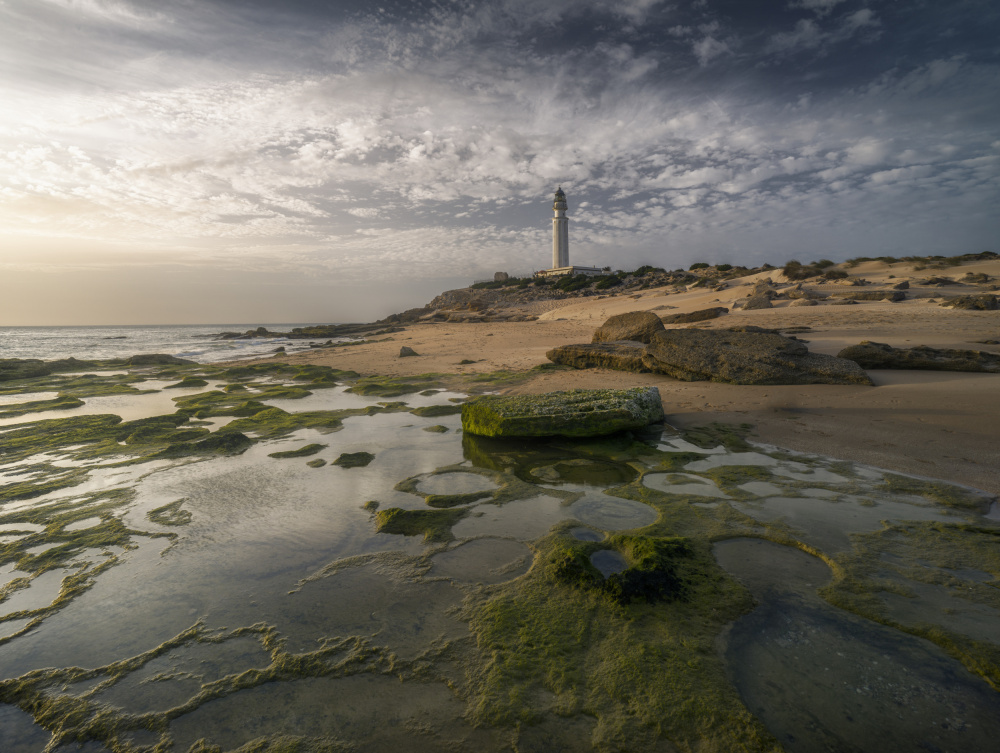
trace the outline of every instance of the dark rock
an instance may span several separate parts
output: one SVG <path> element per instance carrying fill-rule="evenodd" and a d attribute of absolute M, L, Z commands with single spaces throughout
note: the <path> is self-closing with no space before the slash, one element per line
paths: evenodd
<path fill-rule="evenodd" d="M 808 298 L 800 298 L 792 301 L 789 305 L 792 306 L 814 306 L 818 305 L 816 300 Z"/>
<path fill-rule="evenodd" d="M 913 348 L 897 349 L 886 344 L 867 341 L 863 341 L 859 345 L 847 347 L 839 353 L 838 357 L 853 361 L 866 369 L 903 369 L 975 372 L 1000 372 L 1000 355 L 981 351 L 954 349 L 936 349 L 925 346 L 918 346 Z"/>
<path fill-rule="evenodd" d="M 131 357 L 125 361 L 125 365 L 130 366 L 165 365 L 175 365 L 195 364 L 196 362 L 188 359 L 184 359 L 165 354 L 139 354 Z"/>
<path fill-rule="evenodd" d="M 756 294 L 751 296 L 744 302 L 743 307 L 744 310 L 768 309 L 773 308 L 770 298 L 765 295 L 760 294 Z"/>
<path fill-rule="evenodd" d="M 370 464 L 375 458 L 374 454 L 362 451 L 354 453 L 343 453 L 335 460 L 331 464 L 345 468 L 364 467 Z"/>
<path fill-rule="evenodd" d="M 623 341 L 636 341 L 648 344 L 653 335 L 664 330 L 663 322 L 657 315 L 647 311 L 636 311 L 614 316 L 610 318 L 594 332 L 592 343 Z"/>
<path fill-rule="evenodd" d="M 588 368 L 601 368 L 637 372 L 646 372 L 650 371 L 642 362 L 647 347 L 642 343 L 635 341 L 615 341 L 596 343 L 559 346 L 547 352 L 546 357 L 554 363 L 571 366 L 579 369 Z"/>
<path fill-rule="evenodd" d="M 962 282 L 974 284 L 982 284 L 990 282 L 993 278 L 985 273 L 975 273 L 969 272 L 962 278 Z"/>
<path fill-rule="evenodd" d="M 906 293 L 901 290 L 894 290 L 890 291 L 870 291 L 842 294 L 844 298 L 856 301 L 876 301 L 887 300 L 891 302 L 898 302 L 906 299 Z"/>
<path fill-rule="evenodd" d="M 0 382 L 46 376 L 52 373 L 52 367 L 42 360 L 34 359 L 0 359 Z"/>
<path fill-rule="evenodd" d="M 608 435 L 621 431 L 638 429 L 663 419 L 662 403 L 656 387 L 638 387 L 618 390 L 572 390 L 536 395 L 484 395 L 463 404 L 462 423 L 464 433 L 484 436 L 529 437 L 560 436 L 579 437 Z"/>
<path fill-rule="evenodd" d="M 417 356 L 420 355 L 409 346 L 402 346 L 399 353 L 399 358 Z"/>
<path fill-rule="evenodd" d="M 871 380 L 857 364 L 837 357 L 811 353 L 803 343 L 773 333 L 748 331 L 683 329 L 666 331 L 657 335 L 647 349 L 644 363 L 651 371 L 687 381 L 703 380 L 741 384 L 871 384 Z"/>
<path fill-rule="evenodd" d="M 852 298 L 844 298 L 830 301 L 830 305 L 856 305 L 857 301 Z"/>
<path fill-rule="evenodd" d="M 661 320 L 664 324 L 671 324 L 692 323 L 714 319 L 729 312 L 729 309 L 724 307 L 714 307 L 683 314 L 675 314 L 662 317 Z"/>
<path fill-rule="evenodd" d="M 955 285 L 956 283 L 952 278 L 940 276 L 933 276 L 919 282 L 919 284 L 926 285 L 944 286 L 951 285 Z"/>
<path fill-rule="evenodd" d="M 908 290 L 910 287 L 910 283 L 907 281 L 903 281 L 893 285 L 893 289 L 898 290 Z"/>
<path fill-rule="evenodd" d="M 972 295 L 960 296 L 946 300 L 939 305 L 945 307 L 951 307 L 956 309 L 971 310 L 996 310 L 1000 309 L 1000 304 L 996 295 L 990 294 L 981 294 L 977 295 Z"/>

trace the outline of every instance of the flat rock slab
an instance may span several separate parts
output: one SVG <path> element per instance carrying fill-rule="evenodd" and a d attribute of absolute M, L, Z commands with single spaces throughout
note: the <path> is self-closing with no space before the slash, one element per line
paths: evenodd
<path fill-rule="evenodd" d="M 838 357 L 853 361 L 866 369 L 893 369 L 938 370 L 970 372 L 1000 372 L 1000 355 L 982 351 L 955 349 L 936 349 L 925 346 L 918 346 L 913 348 L 897 349 L 885 344 L 868 341 L 864 341 L 857 345 L 848 347 L 838 353 Z"/>
<path fill-rule="evenodd" d="M 644 362 L 651 371 L 686 381 L 712 381 L 739 384 L 773 385 L 792 384 L 873 384 L 862 368 L 852 361 L 827 355 L 811 353 L 803 343 L 776 334 L 744 331 L 682 329 L 665 331 L 657 335 L 648 346 Z"/>
<path fill-rule="evenodd" d="M 556 347 L 546 353 L 546 357 L 552 362 L 580 369 L 589 368 L 603 368 L 640 373 L 651 371 L 644 363 L 643 358 L 646 352 L 646 345 L 636 341 L 616 341 L 585 344 L 574 344 Z"/>
<path fill-rule="evenodd" d="M 621 431 L 641 428 L 664 418 L 659 392 L 656 387 L 639 387 L 619 390 L 572 390 L 533 395 L 500 396 L 496 395 L 481 396 L 464 404 L 462 408 L 462 427 L 466 433 L 496 437 L 539 437 L 554 436 L 583 437 L 607 435 Z"/>

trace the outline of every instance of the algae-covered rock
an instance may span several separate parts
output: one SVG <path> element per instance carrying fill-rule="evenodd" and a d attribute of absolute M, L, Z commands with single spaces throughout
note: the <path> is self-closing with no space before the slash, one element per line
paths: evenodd
<path fill-rule="evenodd" d="M 1000 372 L 1000 356 L 992 353 L 972 350 L 954 349 L 938 349 L 922 346 L 912 348 L 896 349 L 887 344 L 868 341 L 864 341 L 859 344 L 843 349 L 837 357 L 850 360 L 867 369 L 898 369 L 937 370 L 975 372 Z"/>
<path fill-rule="evenodd" d="M 635 311 L 610 317 L 601 327 L 594 332 L 592 343 L 596 343 L 620 341 L 637 341 L 647 344 L 655 333 L 665 330 L 663 324 L 658 316 L 648 311 Z"/>
<path fill-rule="evenodd" d="M 281 459 L 305 457 L 316 454 L 326 448 L 328 445 L 313 443 L 294 450 L 280 451 L 268 454 L 268 456 L 274 458 Z"/>
<path fill-rule="evenodd" d="M 606 435 L 621 431 L 640 428 L 663 419 L 663 411 L 658 390 L 654 387 L 639 387 L 621 390 L 572 390 L 535 395 L 500 396 L 496 395 L 482 396 L 463 405 L 462 416 L 463 432 L 485 436 L 528 437 L 560 436 L 577 437 Z"/>
<path fill-rule="evenodd" d="M 368 452 L 363 451 L 354 453 L 343 453 L 335 460 L 331 464 L 345 468 L 364 467 L 370 464 L 374 460 L 375 455 Z"/>
<path fill-rule="evenodd" d="M 682 329 L 666 331 L 657 335 L 648 347 L 644 361 L 651 371 L 686 381 L 704 380 L 740 384 L 858 384 L 871 385 L 871 380 L 860 366 L 851 361 L 827 355 L 811 353 L 803 343 L 769 332 Z"/>
<path fill-rule="evenodd" d="M 24 379 L 49 375 L 52 371 L 51 367 L 43 361 L 36 359 L 0 359 L 0 382 Z"/>
<path fill-rule="evenodd" d="M 125 365 L 130 366 L 169 365 L 176 365 L 195 364 L 196 362 L 188 359 L 184 359 L 166 354 L 138 354 L 131 357 L 125 361 Z"/>

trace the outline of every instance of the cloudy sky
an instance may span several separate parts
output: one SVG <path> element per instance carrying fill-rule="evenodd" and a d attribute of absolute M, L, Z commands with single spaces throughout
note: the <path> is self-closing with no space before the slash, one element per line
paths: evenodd
<path fill-rule="evenodd" d="M 437 292 L 503 271 L 526 274 L 551 263 L 551 195 L 560 183 L 569 197 L 571 262 L 628 269 L 647 262 L 673 269 L 698 261 L 741 263 L 1000 250 L 1000 5 L 993 0 L 369 0 L 0 0 L 0 324 L 363 321 L 424 303 Z"/>

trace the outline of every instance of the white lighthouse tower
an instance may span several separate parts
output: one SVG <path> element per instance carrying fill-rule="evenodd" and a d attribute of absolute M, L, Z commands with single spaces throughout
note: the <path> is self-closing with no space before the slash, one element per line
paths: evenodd
<path fill-rule="evenodd" d="M 569 267 L 568 230 L 568 219 L 566 215 L 567 206 L 565 194 L 560 186 L 555 194 L 553 205 L 554 212 L 553 225 L 553 260 L 552 265 L 553 269 Z"/>
<path fill-rule="evenodd" d="M 553 225 L 552 246 L 552 268 L 536 272 L 534 275 L 543 277 L 548 276 L 575 275 L 583 274 L 590 275 L 599 275 L 603 273 L 602 269 L 588 266 L 571 266 L 569 261 L 567 203 L 565 194 L 560 186 L 555 193 L 553 204 L 554 216 L 552 221 Z"/>

